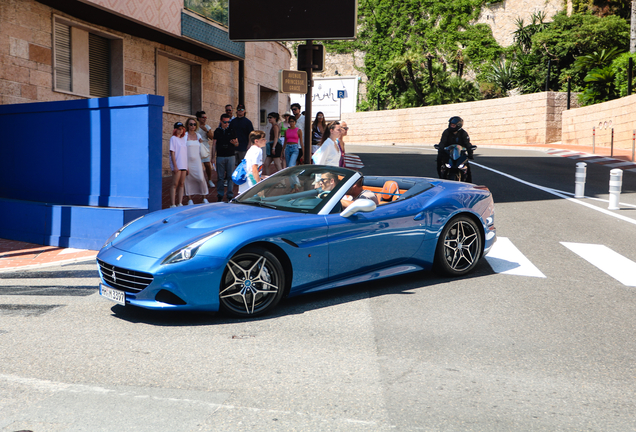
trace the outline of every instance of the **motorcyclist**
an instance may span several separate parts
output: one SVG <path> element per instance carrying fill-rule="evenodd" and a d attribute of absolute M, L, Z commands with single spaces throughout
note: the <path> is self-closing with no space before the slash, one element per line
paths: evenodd
<path fill-rule="evenodd" d="M 449 119 L 449 126 L 442 134 L 439 145 L 437 159 L 437 169 L 439 178 L 442 178 L 442 169 L 443 164 L 447 163 L 449 157 L 447 153 L 444 149 L 449 146 L 454 144 L 458 144 L 464 147 L 467 151 L 468 158 L 472 160 L 473 158 L 473 152 L 468 133 L 462 128 L 463 124 L 463 119 L 458 116 L 454 116 Z M 472 183 L 472 177 L 470 164 L 467 165 L 466 180 L 467 182 Z"/>

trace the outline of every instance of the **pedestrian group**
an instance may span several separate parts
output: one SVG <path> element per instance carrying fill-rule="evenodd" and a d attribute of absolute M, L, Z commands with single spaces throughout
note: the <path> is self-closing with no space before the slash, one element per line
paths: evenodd
<path fill-rule="evenodd" d="M 246 160 L 247 181 L 238 187 L 239 195 L 267 176 L 305 160 L 303 152 L 305 117 L 300 105 L 294 102 L 291 106 L 291 112 L 285 112 L 282 116 L 272 111 L 266 116 L 270 127 L 269 134 L 254 128 L 252 123 L 246 116 L 245 105 L 237 104 L 235 117 L 232 104 L 225 105 L 225 112 L 220 115 L 217 129 L 213 129 L 208 123 L 216 123 L 214 118 L 209 121 L 205 111 L 198 111 L 194 118 L 188 118 L 185 123 L 176 122 L 170 141 L 170 168 L 172 172 L 172 184 L 170 190 L 171 207 L 183 206 L 184 198 L 188 205 L 209 202 L 207 197 L 216 186 L 217 202 L 234 199 L 234 185 L 231 175 L 242 160 Z M 345 146 L 344 141 L 348 128 L 344 122 L 335 121 L 327 123 L 323 112 L 318 112 L 311 128 L 312 155 L 309 159 L 316 164 L 344 167 Z M 212 179 L 214 170 L 217 174 L 217 184 Z"/>

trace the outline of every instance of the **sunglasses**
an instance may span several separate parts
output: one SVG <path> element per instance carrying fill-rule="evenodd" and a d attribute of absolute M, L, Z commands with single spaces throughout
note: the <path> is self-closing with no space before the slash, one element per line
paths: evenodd
<path fill-rule="evenodd" d="M 328 178 L 322 178 L 318 180 L 318 183 L 323 183 L 323 184 L 331 179 Z"/>
<path fill-rule="evenodd" d="M 233 110 L 231 108 L 229 109 L 224 110 L 227 112 L 231 112 Z"/>
<path fill-rule="evenodd" d="M 230 123 L 230 121 L 223 121 L 222 123 L 226 124 Z"/>
<path fill-rule="evenodd" d="M 196 123 L 189 123 L 186 125 L 191 126 L 196 126 Z"/>
<path fill-rule="evenodd" d="M 342 127 L 342 129 L 347 130 L 350 128 L 348 127 Z"/>
<path fill-rule="evenodd" d="M 245 109 L 244 109 L 240 108 L 242 109 L 237 109 L 237 111 L 245 111 Z"/>

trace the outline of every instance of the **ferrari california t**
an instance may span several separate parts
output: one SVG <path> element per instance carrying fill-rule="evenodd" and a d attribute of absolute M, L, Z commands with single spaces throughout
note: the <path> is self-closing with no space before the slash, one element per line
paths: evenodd
<path fill-rule="evenodd" d="M 362 197 L 356 200 L 346 194 L 362 177 L 361 173 L 349 169 L 314 165 L 303 165 L 288 168 L 262 181 L 230 202 L 172 208 L 150 213 L 124 226 L 110 237 L 96 257 L 101 279 L 99 291 L 102 296 L 120 304 L 152 309 L 197 310 L 222 311 L 241 317 L 262 315 L 275 307 L 282 298 L 431 268 L 448 276 L 461 276 L 471 271 L 496 241 L 493 198 L 485 186 L 427 178 L 364 176 L 363 189 L 374 193 L 378 202 Z"/>

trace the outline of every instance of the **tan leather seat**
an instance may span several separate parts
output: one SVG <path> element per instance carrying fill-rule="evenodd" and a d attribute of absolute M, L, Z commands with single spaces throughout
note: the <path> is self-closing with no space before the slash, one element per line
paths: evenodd
<path fill-rule="evenodd" d="M 386 181 L 383 187 L 380 198 L 382 202 L 389 202 L 397 200 L 399 197 L 399 187 L 396 181 Z"/>

